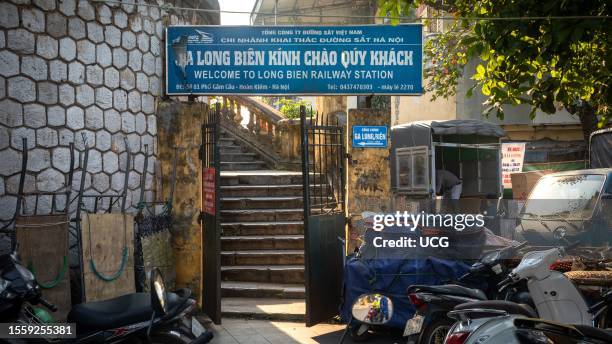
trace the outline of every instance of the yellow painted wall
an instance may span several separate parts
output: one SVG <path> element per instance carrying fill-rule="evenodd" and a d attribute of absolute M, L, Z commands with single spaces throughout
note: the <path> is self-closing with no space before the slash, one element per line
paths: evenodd
<path fill-rule="evenodd" d="M 201 142 L 201 126 L 202 116 L 208 107 L 206 103 L 164 103 L 159 106 L 157 123 L 158 129 L 158 151 L 162 174 L 163 196 L 165 200 L 169 196 L 171 183 L 175 147 L 179 147 L 178 153 L 176 184 L 173 203 L 173 221 L 172 246 L 176 264 L 176 284 L 177 288 L 186 287 L 191 289 L 201 303 L 202 271 L 202 230 L 198 219 L 201 207 L 201 164 L 198 153 Z"/>

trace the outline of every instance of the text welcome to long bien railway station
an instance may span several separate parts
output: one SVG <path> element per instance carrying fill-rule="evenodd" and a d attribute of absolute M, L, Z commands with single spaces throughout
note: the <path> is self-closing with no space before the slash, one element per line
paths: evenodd
<path fill-rule="evenodd" d="M 422 29 L 420 25 L 403 25 L 397 26 L 371 25 L 366 26 L 310 27 L 215 27 L 211 26 L 179 27 L 169 27 L 167 34 L 167 88 L 169 94 L 236 94 L 370 94 L 375 93 L 398 94 L 422 94 Z"/>

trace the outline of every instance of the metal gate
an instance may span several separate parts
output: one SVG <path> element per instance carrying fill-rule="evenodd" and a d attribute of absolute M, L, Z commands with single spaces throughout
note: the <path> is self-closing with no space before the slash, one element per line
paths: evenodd
<path fill-rule="evenodd" d="M 220 173 L 220 157 L 218 144 L 220 135 L 220 104 L 216 103 L 214 108 L 209 108 L 203 120 L 202 131 L 202 144 L 200 153 L 202 162 L 202 206 L 201 217 L 203 245 L 203 260 L 202 264 L 203 270 L 203 287 L 202 294 L 203 312 L 210 316 L 214 324 L 220 324 L 221 320 L 220 257 L 220 197 L 219 193 Z"/>
<path fill-rule="evenodd" d="M 337 315 L 341 298 L 344 258 L 344 247 L 346 219 L 345 214 L 345 150 L 344 127 L 338 123 L 338 118 L 330 120 L 329 116 L 314 116 L 307 119 L 305 107 L 300 107 L 301 125 L 301 138 L 304 208 L 305 248 L 306 326 L 311 326 L 330 319 Z"/>

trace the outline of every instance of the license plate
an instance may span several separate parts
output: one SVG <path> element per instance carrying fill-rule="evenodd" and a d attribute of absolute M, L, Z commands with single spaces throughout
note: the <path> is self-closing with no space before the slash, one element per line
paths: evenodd
<path fill-rule="evenodd" d="M 424 317 L 420 315 L 414 315 L 413 318 L 409 319 L 406 324 L 405 327 L 404 331 L 403 336 L 407 336 L 422 332 L 421 331 L 422 325 L 423 325 Z"/>
<path fill-rule="evenodd" d="M 206 330 L 205 329 L 198 321 L 195 317 L 192 317 L 191 320 L 191 327 L 193 335 L 197 338 L 198 337 L 203 334 Z"/>

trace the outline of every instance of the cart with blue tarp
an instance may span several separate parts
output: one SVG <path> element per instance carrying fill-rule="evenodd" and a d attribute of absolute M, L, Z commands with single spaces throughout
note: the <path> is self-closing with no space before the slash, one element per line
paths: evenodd
<path fill-rule="evenodd" d="M 417 259 L 366 259 L 359 257 L 355 257 L 348 260 L 345 267 L 344 301 L 341 307 L 342 320 L 346 322 L 351 319 L 351 308 L 355 300 L 363 294 L 379 293 L 391 298 L 393 305 L 393 313 L 391 319 L 385 326 L 403 328 L 407 320 L 411 318 L 415 310 L 409 300 L 406 291 L 409 286 L 415 284 L 437 285 L 457 279 L 468 271 L 469 265 L 459 261 L 454 261 L 435 258 Z"/>
<path fill-rule="evenodd" d="M 387 248 L 383 249 L 375 247 L 372 243 L 375 237 L 394 238 L 401 234 L 416 237 L 421 234 L 417 231 L 407 234 L 402 228 L 390 227 L 381 232 L 367 229 L 363 237 L 364 243 L 357 254 L 346 261 L 344 272 L 344 288 L 343 301 L 340 311 L 342 320 L 347 323 L 347 332 L 356 340 L 368 335 L 369 326 L 354 317 L 353 306 L 355 302 L 359 303 L 365 295 L 377 295 L 378 299 L 388 298 L 390 302 L 390 318 L 384 321 L 384 327 L 403 329 L 407 320 L 411 318 L 415 310 L 410 302 L 406 291 L 411 284 L 437 285 L 456 280 L 468 271 L 469 265 L 456 257 L 458 253 L 442 256 L 437 252 L 425 249 Z M 484 245 L 485 237 L 483 230 L 472 234 L 461 249 L 464 253 L 470 250 L 469 256 L 477 255 Z"/>

